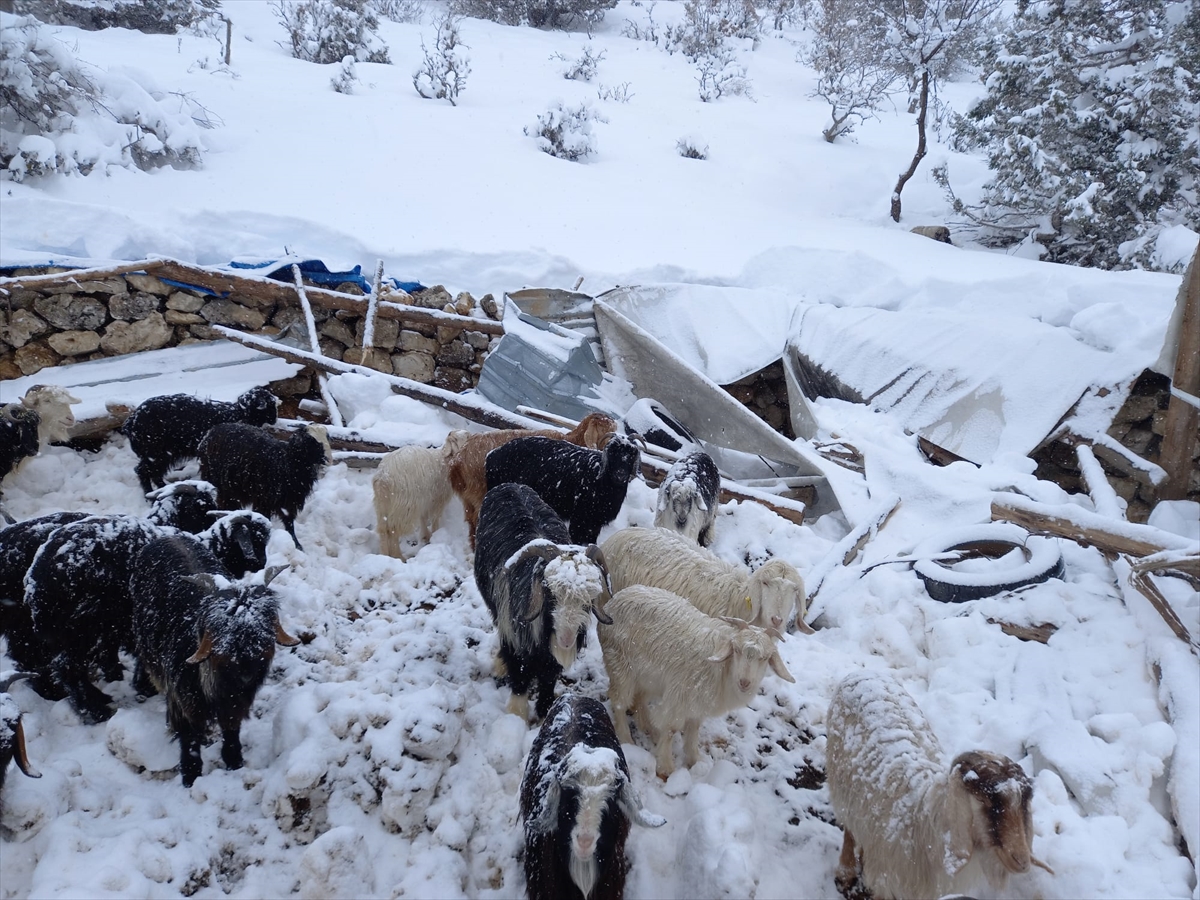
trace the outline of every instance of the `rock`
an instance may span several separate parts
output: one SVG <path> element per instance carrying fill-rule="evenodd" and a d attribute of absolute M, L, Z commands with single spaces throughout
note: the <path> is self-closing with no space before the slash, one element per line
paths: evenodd
<path fill-rule="evenodd" d="M 17 309 L 12 312 L 10 320 L 4 332 L 4 340 L 15 348 L 20 348 L 26 344 L 33 338 L 46 332 L 48 328 L 47 322 L 31 310 Z"/>
<path fill-rule="evenodd" d="M 35 300 L 43 296 L 40 292 L 27 289 L 17 288 L 10 288 L 8 296 L 5 299 L 5 305 L 15 309 L 31 309 Z"/>
<path fill-rule="evenodd" d="M 168 285 L 157 277 L 145 274 L 131 273 L 124 276 L 127 284 L 136 290 L 153 294 L 165 298 L 175 291 L 174 287 Z"/>
<path fill-rule="evenodd" d="M 52 325 L 61 330 L 97 330 L 109 319 L 106 305 L 95 299 L 84 295 L 56 294 L 35 300 L 34 308 Z"/>
<path fill-rule="evenodd" d="M 47 338 L 48 344 L 63 357 L 73 357 L 93 352 L 100 347 L 101 339 L 97 333 L 92 331 L 64 331 L 53 334 Z"/>
<path fill-rule="evenodd" d="M 125 292 L 127 288 L 126 282 L 118 277 L 110 280 L 91 280 L 79 282 L 75 282 L 56 288 L 60 293 L 109 294 L 116 294 Z"/>
<path fill-rule="evenodd" d="M 270 383 L 267 387 L 272 393 L 281 398 L 302 396 L 308 393 L 312 386 L 312 379 L 311 370 L 305 368 L 295 376 Z"/>
<path fill-rule="evenodd" d="M 447 345 L 456 340 L 462 334 L 464 330 L 462 326 L 438 326 L 436 330 L 436 339 L 440 345 Z"/>
<path fill-rule="evenodd" d="M 22 377 L 23 373 L 14 358 L 6 358 L 0 359 L 0 381 L 9 380 Z"/>
<path fill-rule="evenodd" d="M 492 294 L 488 293 L 483 296 L 479 301 L 479 306 L 489 318 L 498 321 L 502 319 L 502 314 L 499 305 Z"/>
<path fill-rule="evenodd" d="M 435 339 L 424 335 L 416 331 L 405 329 L 400 331 L 396 346 L 402 351 L 415 351 L 432 355 L 438 352 L 439 346 Z"/>
<path fill-rule="evenodd" d="M 471 331 L 465 331 L 463 337 L 470 346 L 476 350 L 487 350 L 489 343 L 489 338 L 487 334 L 481 332 Z"/>
<path fill-rule="evenodd" d="M 119 321 L 114 322 L 109 325 L 100 343 L 101 348 L 110 355 L 117 355 L 159 349 L 167 345 L 173 336 L 173 327 L 167 324 L 162 314 L 156 311 L 149 314 L 146 318 L 130 323 Z"/>
<path fill-rule="evenodd" d="M 392 356 L 393 372 L 397 376 L 427 384 L 433 381 L 435 370 L 434 358 L 426 353 L 413 351 L 405 352 Z"/>
<path fill-rule="evenodd" d="M 389 374 L 393 373 L 393 364 L 387 351 L 379 348 L 371 348 L 366 350 L 356 347 L 346 348 L 342 361 L 352 364 L 365 366 Z"/>
<path fill-rule="evenodd" d="M 319 338 L 319 347 L 322 354 L 336 360 L 341 360 L 345 351 L 345 346 L 338 341 L 325 337 Z"/>
<path fill-rule="evenodd" d="M 345 322 L 336 318 L 331 318 L 322 323 L 318 329 L 320 335 L 337 341 L 344 347 L 354 347 L 357 343 L 353 333 Z"/>
<path fill-rule="evenodd" d="M 14 360 L 23 375 L 31 375 L 44 368 L 57 365 L 61 358 L 46 344 L 40 342 L 26 343 L 15 351 Z"/>
<path fill-rule="evenodd" d="M 360 285 L 354 282 L 344 282 L 337 285 L 333 290 L 340 293 L 344 293 L 358 296 L 362 296 L 367 293 Z"/>
<path fill-rule="evenodd" d="M 467 316 L 475 306 L 475 300 L 469 292 L 464 291 L 459 293 L 454 300 L 454 311 L 459 315 Z"/>
<path fill-rule="evenodd" d="M 191 325 L 205 323 L 203 317 L 193 312 L 185 312 L 169 309 L 164 314 L 165 321 L 172 325 Z"/>
<path fill-rule="evenodd" d="M 453 304 L 453 298 L 447 289 L 441 285 L 435 285 L 412 295 L 414 305 L 423 308 L 441 310 L 448 304 Z"/>
<path fill-rule="evenodd" d="M 167 309 L 190 313 L 195 313 L 199 311 L 206 301 L 204 297 L 199 296 L 183 291 L 176 291 L 169 296 L 166 302 Z"/>
<path fill-rule="evenodd" d="M 399 320 L 376 317 L 373 339 L 373 346 L 378 349 L 391 350 L 396 346 L 400 330 Z M 365 330 L 365 317 L 359 319 L 355 332 L 355 343 L 362 347 Z"/>
<path fill-rule="evenodd" d="M 948 244 L 952 244 L 949 228 L 943 225 L 938 225 L 934 226 L 917 226 L 910 229 L 912 233 L 927 237 L 940 242 Z"/>
<path fill-rule="evenodd" d="M 438 366 L 435 370 L 432 384 L 437 387 L 455 393 L 471 388 L 475 385 L 468 371 L 458 368 Z"/>
<path fill-rule="evenodd" d="M 113 319 L 125 321 L 134 321 L 146 318 L 150 313 L 158 310 L 160 299 L 154 295 L 141 292 L 135 293 L 120 293 L 112 295 L 108 302 L 108 311 Z"/>
<path fill-rule="evenodd" d="M 439 365 L 465 369 L 474 362 L 474 351 L 465 341 L 456 340 L 444 345 L 436 355 L 435 360 Z"/>
<path fill-rule="evenodd" d="M 190 333 L 196 338 L 203 342 L 209 342 L 217 340 L 225 340 L 224 336 L 209 325 L 197 323 L 192 325 L 187 326 Z"/>
<path fill-rule="evenodd" d="M 201 309 L 200 313 L 208 323 L 254 330 L 261 329 L 266 322 L 266 317 L 263 313 L 224 299 L 209 300 Z"/>

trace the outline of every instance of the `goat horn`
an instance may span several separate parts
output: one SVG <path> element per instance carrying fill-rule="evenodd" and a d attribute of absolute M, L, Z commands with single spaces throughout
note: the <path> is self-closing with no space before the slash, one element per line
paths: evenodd
<path fill-rule="evenodd" d="M 738 628 L 740 630 L 746 629 L 750 627 L 749 623 L 746 621 L 738 618 L 727 616 L 720 616 L 719 618 L 723 621 Z"/>
<path fill-rule="evenodd" d="M 544 603 L 544 595 L 543 570 L 540 569 L 534 572 L 531 587 L 529 611 L 524 619 L 528 622 L 535 621 L 541 614 Z"/>
<path fill-rule="evenodd" d="M 1046 871 L 1052 875 L 1056 874 L 1052 868 L 1046 863 L 1031 855 L 1030 860 L 1032 864 Z"/>
<path fill-rule="evenodd" d="M 41 774 L 30 763 L 27 753 L 22 722 L 18 718 L 15 731 L 15 757 L 17 764 L 20 769 L 26 776 L 34 778 L 40 778 Z"/>
<path fill-rule="evenodd" d="M 208 658 L 212 652 L 213 648 L 213 640 L 210 632 L 206 629 L 197 650 L 189 657 L 184 661 L 189 664 L 197 664 Z"/>
<path fill-rule="evenodd" d="M 6 692 L 11 685 L 18 681 L 32 677 L 34 673 L 28 672 L 17 672 L 0 680 L 0 692 Z"/>
<path fill-rule="evenodd" d="M 269 586 L 271 582 L 283 572 L 291 567 L 287 565 L 278 565 L 268 567 L 264 572 L 264 586 Z M 242 551 L 245 552 L 245 547 Z"/>
<path fill-rule="evenodd" d="M 557 545 L 545 539 L 537 539 L 524 546 L 515 557 L 511 558 L 504 566 L 505 572 L 531 558 L 539 558 L 548 562 L 562 555 L 562 549 Z"/>
<path fill-rule="evenodd" d="M 283 628 L 277 616 L 275 619 L 275 638 L 277 643 L 283 646 L 294 646 L 300 643 L 300 640 L 287 633 Z"/>

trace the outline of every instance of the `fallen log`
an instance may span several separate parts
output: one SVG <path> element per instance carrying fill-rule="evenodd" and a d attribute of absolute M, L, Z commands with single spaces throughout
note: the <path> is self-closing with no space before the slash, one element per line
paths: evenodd
<path fill-rule="evenodd" d="M 1147 599 L 1177 637 L 1188 645 L 1194 655 L 1200 656 L 1200 646 L 1180 620 L 1168 601 L 1151 579 L 1148 572 L 1140 572 L 1133 568 L 1133 561 L 1126 559 L 1131 564 L 1130 583 Z"/>
<path fill-rule="evenodd" d="M 148 259 L 136 262 L 107 266 L 72 269 L 68 271 L 39 275 L 12 276 L 0 278 L 0 291 L 7 293 L 9 289 L 20 289 L 49 290 L 55 287 L 79 283 L 81 281 L 94 281 L 135 272 L 153 274 L 167 261 L 163 260 Z"/>
<path fill-rule="evenodd" d="M 1180 551 L 1189 555 L 1200 552 L 1200 546 L 1197 542 L 1151 526 L 1118 521 L 1066 504 L 1053 506 L 1039 503 L 1014 495 L 995 495 L 991 507 L 991 519 L 1014 522 L 1032 532 L 1050 534 L 1071 539 L 1078 543 L 1093 546 L 1107 553 L 1143 557 L 1169 550 Z"/>

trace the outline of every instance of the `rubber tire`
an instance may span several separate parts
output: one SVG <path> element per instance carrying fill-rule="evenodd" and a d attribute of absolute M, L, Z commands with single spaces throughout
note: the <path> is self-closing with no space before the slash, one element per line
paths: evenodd
<path fill-rule="evenodd" d="M 944 602 L 964 602 L 996 595 L 1001 592 L 1044 582 L 1052 577 L 1061 578 L 1065 570 L 1058 538 L 1033 535 L 1013 523 L 991 523 L 945 533 L 923 542 L 914 548 L 913 555 L 919 557 L 914 564 L 914 570 L 924 583 L 930 598 Z M 997 557 L 1014 549 L 1021 549 L 1027 559 L 1022 565 L 997 569 L 989 578 L 982 572 L 960 573 L 930 558 L 951 550 L 974 549 L 997 551 Z"/>

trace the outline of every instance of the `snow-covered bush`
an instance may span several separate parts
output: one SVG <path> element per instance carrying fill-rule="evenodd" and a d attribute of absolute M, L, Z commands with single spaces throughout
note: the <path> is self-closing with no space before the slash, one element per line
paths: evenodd
<path fill-rule="evenodd" d="M 725 95 L 737 96 L 741 95 L 750 96 L 750 82 L 746 75 L 746 68 L 737 62 L 733 51 L 727 44 L 721 44 L 711 53 L 699 57 L 696 64 L 698 72 L 697 79 L 700 99 L 704 102 L 711 102 Z"/>
<path fill-rule="evenodd" d="M 525 127 L 524 133 L 536 139 L 539 149 L 555 157 L 572 161 L 578 161 L 595 152 L 592 122 L 607 122 L 605 118 L 584 103 L 569 109 L 560 100 L 538 117 L 535 125 Z"/>
<path fill-rule="evenodd" d="M 458 30 L 458 21 L 454 15 L 448 13 L 436 22 L 435 46 L 432 52 L 425 46 L 423 39 L 421 44 L 424 57 L 423 65 L 413 74 L 413 84 L 419 95 L 427 99 L 447 99 L 453 107 L 457 98 L 464 88 L 470 69 L 469 58 L 462 51 L 468 47 L 461 42 Z"/>
<path fill-rule="evenodd" d="M 294 58 L 321 64 L 337 63 L 348 55 L 360 62 L 390 63 L 388 49 L 377 33 L 378 19 L 369 0 L 276 0 L 270 6 L 288 33 L 288 42 L 279 44 L 289 50 Z"/>
<path fill-rule="evenodd" d="M 535 28 L 569 30 L 575 28 L 582 28 L 590 33 L 592 28 L 603 20 L 606 11 L 617 6 L 617 0 L 451 0 L 450 9 L 454 14 L 466 17 L 485 19 L 507 25 L 528 25 Z"/>
<path fill-rule="evenodd" d="M 1048 260 L 1109 268 L 1157 265 L 1153 244 L 1158 234 L 1181 224 L 1196 230 L 1200 205 L 1200 143 L 1196 126 L 1200 112 L 1200 5 L 1191 2 L 1175 20 L 1162 0 L 1093 0 L 1065 5 L 1047 0 L 1030 0 L 986 48 L 987 92 L 955 126 L 959 140 L 985 149 L 992 174 L 979 204 L 968 205 L 952 197 L 955 207 L 985 244 L 999 246 L 1027 243 L 1040 248 Z M 948 187 L 944 169 L 939 178 Z"/>
<path fill-rule="evenodd" d="M 685 158 L 701 160 L 707 159 L 708 151 L 708 145 L 696 137 L 691 135 L 677 139 L 676 148 L 679 155 Z"/>
<path fill-rule="evenodd" d="M 732 39 L 750 39 L 756 47 L 759 39 L 760 21 L 752 0 L 686 0 L 684 7 L 684 20 L 678 25 L 664 27 L 664 48 L 670 52 L 681 51 L 690 61 L 697 62 L 704 57 L 717 55 Z"/>
<path fill-rule="evenodd" d="M 427 4 L 424 0 L 373 0 L 373 4 L 379 15 L 397 23 L 421 23 Z"/>
<path fill-rule="evenodd" d="M 606 85 L 602 83 L 598 86 L 597 93 L 598 98 L 602 101 L 613 101 L 621 103 L 628 103 L 634 95 L 630 92 L 631 83 L 627 81 L 616 85 Z"/>
<path fill-rule="evenodd" d="M 340 62 L 337 73 L 331 79 L 331 87 L 339 93 L 350 94 L 354 93 L 354 86 L 358 81 L 354 58 L 348 55 Z"/>
<path fill-rule="evenodd" d="M 830 118 L 823 130 L 825 140 L 832 143 L 838 136 L 850 134 L 858 124 L 873 116 L 879 105 L 886 97 L 897 74 L 880 59 L 876 35 L 881 24 L 875 11 L 858 0 L 815 0 L 812 6 L 811 23 L 814 35 L 812 42 L 800 53 L 800 60 L 818 72 L 818 81 L 811 94 L 830 103 Z"/>
<path fill-rule="evenodd" d="M 21 14 L 33 16 L 43 23 L 74 26 L 87 30 L 99 30 L 107 28 L 123 28 L 156 34 L 175 34 L 179 29 L 191 27 L 204 18 L 217 16 L 221 0 L 109 0 L 103 3 L 74 0 L 22 0 L 16 7 Z"/>
<path fill-rule="evenodd" d="M 50 29 L 32 18 L 5 16 L 0 21 L 0 165 L 8 178 L 18 181 L 51 172 L 89 174 L 97 165 L 148 168 L 169 164 L 180 168 L 199 165 L 203 150 L 199 126 L 193 116 L 198 106 L 189 96 L 161 91 L 153 85 L 143 85 L 124 74 L 85 68 L 68 47 L 53 36 Z"/>
<path fill-rule="evenodd" d="M 594 54 L 590 47 L 585 46 L 580 56 L 574 60 L 561 53 L 555 53 L 550 57 L 566 63 L 562 70 L 563 78 L 570 80 L 578 80 L 589 82 L 595 77 L 599 64 L 605 57 L 605 51 Z"/>

